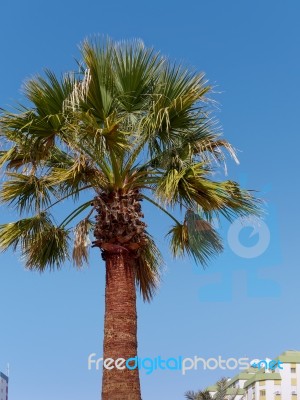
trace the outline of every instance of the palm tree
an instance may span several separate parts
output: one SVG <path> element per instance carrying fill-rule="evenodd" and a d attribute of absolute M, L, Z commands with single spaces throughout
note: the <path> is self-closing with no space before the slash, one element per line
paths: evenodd
<path fill-rule="evenodd" d="M 42 271 L 62 266 L 68 259 L 73 258 L 75 266 L 81 267 L 88 262 L 89 234 L 95 235 L 91 246 L 100 249 L 106 268 L 104 343 L 104 358 L 131 358 L 137 355 L 136 287 L 144 299 L 149 302 L 156 290 L 163 258 L 147 230 L 140 203 L 147 200 L 170 217 L 173 223 L 168 235 L 174 256 L 190 255 L 203 266 L 213 256 L 222 251 L 221 239 L 212 226 L 212 218 L 222 215 L 230 220 L 236 216 L 247 216 L 258 212 L 259 205 L 250 192 L 242 189 L 234 181 L 213 181 L 214 168 L 224 161 L 223 148 L 235 158 L 234 151 L 228 142 L 220 138 L 212 118 L 207 95 L 211 89 L 206 82 L 203 75 L 174 64 L 139 41 L 117 43 L 107 40 L 84 41 L 81 48 L 82 59 L 79 63 L 79 72 L 66 74 L 59 78 L 47 69 L 44 77 L 38 76 L 27 81 L 24 87 L 27 105 L 19 106 L 12 112 L 3 109 L 0 122 L 2 148 L 0 163 L 6 177 L 0 192 L 1 203 L 14 205 L 22 218 L 0 226 L 0 245 L 2 249 L 20 249 L 27 268 Z M 102 399 L 141 399 L 138 369 L 118 369 L 103 369 Z M 60 223 L 55 223 L 54 216 L 63 203 L 66 208 L 76 204 Z M 181 220 L 175 217 L 180 213 Z"/>
<path fill-rule="evenodd" d="M 210 395 L 210 392 L 207 390 L 195 392 L 193 391 L 189 391 L 185 393 L 185 396 L 187 400 L 234 400 L 236 397 L 238 393 L 238 389 L 235 389 L 233 394 L 229 395 L 227 394 L 228 382 L 226 378 L 221 378 L 216 384 L 216 392 L 214 395 Z"/>
<path fill-rule="evenodd" d="M 197 391 L 199 392 L 190 391 L 186 392 L 185 397 L 188 400 L 212 400 L 213 398 L 210 394 L 210 392 L 206 390 L 204 391 Z"/>

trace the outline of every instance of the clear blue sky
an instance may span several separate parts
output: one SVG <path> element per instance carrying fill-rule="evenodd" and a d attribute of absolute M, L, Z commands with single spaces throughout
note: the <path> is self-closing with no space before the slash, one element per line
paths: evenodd
<path fill-rule="evenodd" d="M 163 236 L 170 223 L 150 208 L 145 209 L 153 233 L 166 257 L 167 266 L 158 295 L 150 305 L 139 302 L 139 350 L 141 356 L 179 356 L 272 357 L 287 349 L 300 349 L 299 290 L 299 178 L 296 166 L 299 159 L 300 6 L 297 0 L 281 1 L 259 0 L 161 1 L 143 2 L 135 0 L 107 2 L 70 0 L 45 2 L 34 0 L 3 0 L 1 6 L 0 40 L 1 46 L 0 79 L 0 106 L 5 107 L 22 98 L 20 87 L 24 79 L 48 67 L 60 72 L 74 67 L 73 59 L 78 55 L 77 45 L 88 35 L 100 33 L 119 39 L 138 37 L 171 57 L 206 72 L 207 77 L 220 93 L 217 97 L 220 104 L 217 114 L 226 136 L 239 150 L 240 166 L 230 165 L 229 175 L 250 188 L 258 189 L 268 204 L 266 223 L 271 234 L 270 246 L 261 256 L 249 259 L 237 256 L 228 245 L 222 257 L 212 262 L 206 273 L 197 270 L 190 260 L 171 261 Z M 7 253 L 0 255 L 0 369 L 4 370 L 7 362 L 11 365 L 10 400 L 66 400 L 99 399 L 101 373 L 87 370 L 87 355 L 94 351 L 101 357 L 103 330 L 104 266 L 96 249 L 92 255 L 90 268 L 75 272 L 68 264 L 62 271 L 42 275 L 25 271 L 17 254 Z M 186 390 L 206 387 L 222 376 L 222 370 L 190 372 L 184 377 L 178 372 L 157 372 L 150 376 L 142 374 L 143 400 L 181 400 Z M 239 237 L 243 246 L 256 246 L 259 235 L 251 237 L 251 229 L 245 227 Z M 2 207 L 0 221 L 6 222 L 14 218 L 13 213 Z M 221 231 L 226 243 L 229 226 L 225 224 Z"/>

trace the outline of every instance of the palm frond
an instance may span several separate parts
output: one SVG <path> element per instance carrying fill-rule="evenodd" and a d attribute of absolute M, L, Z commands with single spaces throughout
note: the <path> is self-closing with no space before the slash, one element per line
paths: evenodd
<path fill-rule="evenodd" d="M 148 98 L 151 87 L 160 67 L 164 61 L 162 57 L 152 49 L 147 49 L 142 41 L 137 40 L 133 42 L 122 42 L 115 47 L 114 52 L 114 60 L 113 69 L 115 77 L 115 90 L 119 101 L 118 105 L 122 114 L 126 115 L 129 125 L 134 125 L 134 117 L 138 117 L 145 110 L 145 104 L 149 103 Z"/>
<path fill-rule="evenodd" d="M 197 214 L 191 210 L 188 210 L 186 214 L 184 223 L 174 225 L 167 235 L 170 236 L 170 244 L 172 253 L 174 257 L 181 257 L 186 254 L 193 257 L 197 264 L 199 262 L 205 267 L 211 258 L 220 253 L 223 249 L 221 238 L 211 224 L 203 219 Z"/>
<path fill-rule="evenodd" d="M 136 271 L 136 282 L 142 296 L 145 301 L 150 301 L 152 298 L 158 286 L 161 270 L 164 264 L 162 256 L 158 248 L 152 238 L 148 235 L 147 241 L 146 245 L 142 247 L 135 261 Z"/>
<path fill-rule="evenodd" d="M 11 169 L 11 165 L 10 167 L 8 164 L 15 160 L 16 152 L 16 147 L 12 147 L 8 150 L 4 150 L 0 151 L 0 167 L 1 169 L 4 165 L 8 165 L 7 166 L 7 169 Z M 23 157 L 19 160 L 22 162 L 23 162 Z"/>
<path fill-rule="evenodd" d="M 85 111 L 90 110 L 100 122 L 105 120 L 113 111 L 117 101 L 113 95 L 114 87 L 114 81 L 112 71 L 112 66 L 114 46 L 112 42 L 109 39 L 105 41 L 86 41 L 82 44 L 81 48 L 84 65 L 84 77 L 81 84 L 78 87 L 79 92 L 77 97 L 79 100 L 80 107 Z"/>
<path fill-rule="evenodd" d="M 196 392 L 192 391 L 187 391 L 185 394 L 185 398 L 188 400 L 197 400 L 197 396 Z"/>
<path fill-rule="evenodd" d="M 156 192 L 156 196 L 162 201 L 167 204 L 174 204 L 179 201 L 179 195 L 180 185 L 182 185 L 184 176 L 186 172 L 184 169 L 180 170 L 176 168 L 171 168 L 160 178 L 159 179 Z"/>
<path fill-rule="evenodd" d="M 250 191 L 241 189 L 237 183 L 232 181 L 227 181 L 219 182 L 208 179 L 211 174 L 210 165 L 206 163 L 201 162 L 199 163 L 188 163 L 171 168 L 158 178 L 156 188 L 156 194 L 160 200 L 170 205 L 183 204 L 188 208 L 192 208 L 197 204 L 204 212 L 211 213 L 220 214 L 230 221 L 236 216 L 260 215 L 260 201 L 254 198 Z"/>
<path fill-rule="evenodd" d="M 43 208 L 49 205 L 51 201 L 51 195 L 55 194 L 55 191 L 49 184 L 46 177 L 38 177 L 32 174 L 25 175 L 23 174 L 7 172 L 5 176 L 10 179 L 4 182 L 0 190 L 0 201 L 5 203 L 14 204 L 20 213 L 29 211 L 38 212 Z"/>
<path fill-rule="evenodd" d="M 189 391 L 185 393 L 185 396 L 187 400 L 214 400 L 212 399 L 219 400 L 233 400 L 237 397 L 238 393 L 238 389 L 235 389 L 233 394 L 231 395 L 227 394 L 228 384 L 228 380 L 225 378 L 221 378 L 216 384 L 216 391 L 214 395 L 210 395 L 210 392 L 207 390 L 202 391 L 200 390 L 196 392 L 194 391 Z"/>
<path fill-rule="evenodd" d="M 15 222 L 0 225 L 0 249 L 4 251 L 11 247 L 15 250 L 17 249 L 18 245 L 25 246 L 29 243 L 32 236 L 36 236 L 41 232 L 47 230 L 51 227 L 51 221 L 47 213 L 40 213 L 32 217 L 22 219 Z"/>
<path fill-rule="evenodd" d="M 61 118 L 65 99 L 72 93 L 76 81 L 73 73 L 65 74 L 59 79 L 51 70 L 45 69 L 45 78 L 41 76 L 37 76 L 26 81 L 24 85 L 24 92 L 26 96 L 32 103 L 36 111 L 36 115 L 47 123 L 47 127 L 55 131 L 59 130 L 63 121 Z"/>
<path fill-rule="evenodd" d="M 212 397 L 208 391 L 197 391 L 199 392 L 191 391 L 187 391 L 185 394 L 185 398 L 188 400 L 212 400 Z"/>
<path fill-rule="evenodd" d="M 21 112 L 14 113 L 4 110 L 0 119 L 0 124 L 2 132 L 13 144 L 15 142 L 14 151 L 6 161 L 10 163 L 9 167 L 14 168 L 15 166 L 19 167 L 27 163 L 38 164 L 49 156 L 49 153 L 54 146 L 62 128 L 66 122 L 66 116 L 63 108 L 64 100 L 73 89 L 74 83 L 74 76 L 71 74 L 66 74 L 60 79 L 55 76 L 51 71 L 47 70 L 45 72 L 46 77 L 37 76 L 28 80 L 24 86 L 24 92 L 27 98 L 32 104 L 31 108 L 21 107 Z"/>
<path fill-rule="evenodd" d="M 78 268 L 83 266 L 84 263 L 88 263 L 88 252 L 89 246 L 91 242 L 89 238 L 89 233 L 94 226 L 94 224 L 87 217 L 77 224 L 74 230 L 74 237 L 75 235 L 72 257 L 75 264 Z"/>
<path fill-rule="evenodd" d="M 217 391 L 215 395 L 214 394 L 214 399 L 217 400 L 224 400 L 226 399 L 227 389 L 227 380 L 225 379 L 223 379 L 217 382 Z"/>
<path fill-rule="evenodd" d="M 15 250 L 19 248 L 27 268 L 43 271 L 48 267 L 51 269 L 56 267 L 60 267 L 68 258 L 69 250 L 69 232 L 65 229 L 55 226 L 47 213 L 40 213 L 33 217 L 27 218 L 11 223 L 0 225 L 0 249 L 4 251 L 11 247 Z"/>
<path fill-rule="evenodd" d="M 44 120 L 39 123 L 39 125 L 34 128 L 36 134 L 33 136 L 28 133 L 37 117 L 33 112 L 30 111 L 22 114 L 14 114 L 7 112 L 0 118 L 0 126 L 2 130 L 2 137 L 4 134 L 9 144 L 9 149 L 1 161 L 1 165 L 7 162 L 7 167 L 10 169 L 17 169 L 21 167 L 27 168 L 26 164 L 30 164 L 35 167 L 38 164 L 47 158 L 51 149 L 55 143 L 55 135 L 53 131 L 50 132 L 46 126 L 46 133 L 44 132 L 45 128 L 41 126 L 46 122 Z M 42 130 L 42 134 L 37 133 L 38 128 Z"/>
<path fill-rule="evenodd" d="M 203 192 L 203 188 L 201 194 L 201 185 L 200 188 L 200 193 L 198 192 L 195 198 L 196 202 L 201 206 L 204 211 L 211 212 L 222 215 L 231 222 L 236 216 L 246 217 L 250 215 L 255 216 L 260 216 L 262 212 L 261 207 L 262 202 L 259 199 L 255 198 L 251 191 L 241 189 L 238 183 L 233 181 L 214 182 L 214 181 L 205 180 L 204 182 L 207 191 L 209 195 L 202 204 Z"/>
<path fill-rule="evenodd" d="M 53 146 L 49 155 L 45 161 L 45 167 L 48 167 L 50 170 L 54 168 L 63 168 L 67 169 L 72 167 L 75 162 L 75 160 L 76 154 L 72 152 L 63 150 L 63 149 L 57 146 Z"/>
<path fill-rule="evenodd" d="M 63 194 L 74 192 L 74 198 L 76 199 L 80 189 L 87 186 L 94 187 L 99 189 L 107 187 L 108 182 L 102 172 L 92 166 L 89 162 L 85 157 L 80 157 L 75 159 L 73 164 L 68 166 L 53 167 L 47 178 L 50 183 L 56 186 Z"/>
<path fill-rule="evenodd" d="M 69 258 L 69 249 L 70 235 L 68 230 L 52 225 L 45 230 L 38 232 L 38 234 L 30 236 L 30 244 L 28 240 L 22 251 L 26 267 L 30 269 L 36 269 L 42 272 L 47 268 L 52 269 L 61 267 Z"/>
<path fill-rule="evenodd" d="M 195 74 L 179 66 L 171 65 L 166 62 L 160 73 L 158 80 L 155 82 L 155 86 L 151 96 L 151 106 L 150 111 L 141 122 L 143 129 L 148 137 L 150 154 L 152 158 L 158 152 L 174 145 L 174 142 L 182 132 L 196 127 L 199 119 L 199 114 L 200 102 L 205 100 L 206 93 L 210 91 L 210 87 L 206 84 L 203 74 Z"/>

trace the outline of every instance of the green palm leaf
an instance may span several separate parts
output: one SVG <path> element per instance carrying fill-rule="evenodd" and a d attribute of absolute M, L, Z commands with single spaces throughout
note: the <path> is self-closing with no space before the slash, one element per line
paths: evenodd
<path fill-rule="evenodd" d="M 200 216 L 191 210 L 188 210 L 186 214 L 184 224 L 177 224 L 169 231 L 171 251 L 172 251 L 174 257 L 182 257 L 185 255 L 192 256 L 196 262 L 200 262 L 205 267 L 210 259 L 220 253 L 223 249 L 221 238 L 209 222 L 200 217 Z"/>
<path fill-rule="evenodd" d="M 147 242 L 145 246 L 141 249 L 137 258 L 135 261 L 136 273 L 136 281 L 144 300 L 146 301 L 150 301 L 154 295 L 158 287 L 159 282 L 160 272 L 164 264 L 163 258 L 160 252 L 152 238 L 148 234 Z"/>
<path fill-rule="evenodd" d="M 45 213 L 40 213 L 33 217 L 27 218 L 11 223 L 0 225 L 0 249 L 4 251 L 11 247 L 15 250 L 18 248 L 20 249 L 24 258 L 26 267 L 32 269 L 37 269 L 42 271 L 47 267 L 52 268 L 61 266 L 69 257 L 69 232 L 63 228 L 55 226 L 51 221 L 50 217 Z"/>
<path fill-rule="evenodd" d="M 50 185 L 48 180 L 43 177 L 40 178 L 32 174 L 27 175 L 9 172 L 5 175 L 10 179 L 3 183 L 0 193 L 0 200 L 4 203 L 14 204 L 16 206 L 20 213 L 32 211 L 37 212 L 51 203 L 51 194 L 55 194 L 55 190 Z"/>
<path fill-rule="evenodd" d="M 29 237 L 25 247 L 22 249 L 26 267 L 30 269 L 36 269 L 40 271 L 44 271 L 47 268 L 53 269 L 62 267 L 65 262 L 70 258 L 69 253 L 69 244 L 70 238 L 68 230 L 52 225 L 45 230 Z"/>

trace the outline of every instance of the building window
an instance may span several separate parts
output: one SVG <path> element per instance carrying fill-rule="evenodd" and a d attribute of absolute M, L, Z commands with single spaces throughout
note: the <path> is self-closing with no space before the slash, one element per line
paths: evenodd
<path fill-rule="evenodd" d="M 296 368 L 295 367 L 291 367 L 291 373 L 296 373 Z"/>
<path fill-rule="evenodd" d="M 280 386 L 281 385 L 281 381 L 279 380 L 275 380 L 274 383 L 276 386 Z"/>
<path fill-rule="evenodd" d="M 281 394 L 276 394 L 274 399 L 277 400 L 281 400 Z"/>
<path fill-rule="evenodd" d="M 297 386 L 297 379 L 295 378 L 291 378 L 291 385 L 293 386 Z"/>
<path fill-rule="evenodd" d="M 265 381 L 260 381 L 259 384 L 261 386 L 265 386 Z"/>
<path fill-rule="evenodd" d="M 260 390 L 260 400 L 265 400 L 266 396 L 266 391 L 264 390 Z"/>
<path fill-rule="evenodd" d="M 297 400 L 297 394 L 292 394 L 292 400 Z"/>

